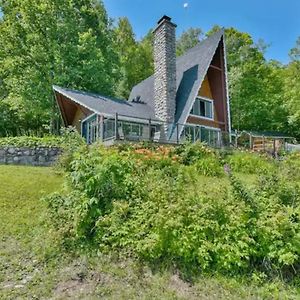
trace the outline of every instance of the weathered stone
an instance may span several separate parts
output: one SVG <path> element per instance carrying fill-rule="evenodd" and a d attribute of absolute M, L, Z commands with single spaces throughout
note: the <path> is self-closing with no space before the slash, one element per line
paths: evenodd
<path fill-rule="evenodd" d="M 14 154 L 16 151 L 16 149 L 12 147 L 8 148 L 7 152 L 10 154 Z"/>
<path fill-rule="evenodd" d="M 53 150 L 49 151 L 49 155 L 52 156 L 58 155 L 57 154 L 57 150 L 51 149 Z"/>
<path fill-rule="evenodd" d="M 58 148 L 36 147 L 37 148 L 21 147 L 14 147 L 10 146 L 8 147 L 4 147 L 0 148 L 0 164 L 16 164 L 29 165 L 44 166 L 48 166 L 52 165 L 56 161 L 58 156 L 62 151 Z"/>
<path fill-rule="evenodd" d="M 46 162 L 46 157 L 41 155 L 38 157 L 38 162 L 42 163 Z"/>
<path fill-rule="evenodd" d="M 154 89 L 155 111 L 156 116 L 166 122 L 173 123 L 175 118 L 176 98 L 176 36 L 175 31 L 176 25 L 172 23 L 170 18 L 166 17 L 160 20 L 157 27 L 154 31 Z"/>

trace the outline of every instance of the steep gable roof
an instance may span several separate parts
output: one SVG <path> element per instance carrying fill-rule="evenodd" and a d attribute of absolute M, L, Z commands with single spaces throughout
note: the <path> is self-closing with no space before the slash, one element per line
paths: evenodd
<path fill-rule="evenodd" d="M 207 72 L 211 62 L 220 42 L 221 42 L 225 31 L 223 29 L 202 41 L 194 47 L 181 56 L 176 59 L 176 79 L 177 89 L 176 104 L 175 123 L 184 124 L 191 109 L 195 99 Z M 146 103 L 154 109 L 155 108 L 154 99 L 154 74 L 134 87 L 131 92 L 129 99 L 131 101 L 139 96 L 142 101 Z"/>

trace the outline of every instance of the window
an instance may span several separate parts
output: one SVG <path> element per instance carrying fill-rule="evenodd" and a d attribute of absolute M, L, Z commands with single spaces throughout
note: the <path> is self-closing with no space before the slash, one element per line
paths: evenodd
<path fill-rule="evenodd" d="M 202 117 L 213 119 L 213 101 L 200 98 L 196 98 L 196 99 L 192 108 L 191 113 L 191 114 Z"/>
<path fill-rule="evenodd" d="M 221 145 L 221 134 L 220 130 L 211 128 L 208 128 L 203 126 L 185 125 L 181 137 L 184 140 L 188 140 L 192 142 L 200 141 L 208 144 L 209 146 L 218 147 Z"/>

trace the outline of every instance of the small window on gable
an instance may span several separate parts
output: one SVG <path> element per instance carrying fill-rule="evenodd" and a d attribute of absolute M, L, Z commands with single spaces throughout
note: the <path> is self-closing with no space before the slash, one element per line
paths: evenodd
<path fill-rule="evenodd" d="M 196 99 L 192 108 L 191 113 L 193 115 L 194 115 L 210 119 L 213 119 L 213 101 L 200 98 L 196 98 Z"/>

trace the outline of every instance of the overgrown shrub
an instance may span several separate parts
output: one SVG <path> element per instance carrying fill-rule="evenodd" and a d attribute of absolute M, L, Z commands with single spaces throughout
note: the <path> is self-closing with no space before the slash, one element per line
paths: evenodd
<path fill-rule="evenodd" d="M 46 136 L 42 137 L 30 136 L 17 136 L 13 137 L 4 137 L 0 138 L 0 147 L 10 146 L 17 147 L 60 147 L 63 145 L 63 141 L 61 137 L 59 136 Z"/>
<path fill-rule="evenodd" d="M 295 178 L 300 178 L 300 154 L 299 152 L 295 152 L 285 156 L 282 165 L 282 171 L 286 173 L 286 175 Z"/>
<path fill-rule="evenodd" d="M 197 170 L 199 174 L 206 176 L 215 176 L 219 177 L 224 175 L 224 173 L 223 168 L 219 159 L 215 157 L 208 157 L 199 159 L 195 162 L 196 170 Z"/>
<path fill-rule="evenodd" d="M 248 174 L 259 174 L 268 172 L 275 171 L 275 165 L 274 161 L 270 158 L 266 157 L 266 156 L 255 153 L 251 153 L 246 151 L 237 151 L 230 155 L 228 156 L 227 161 L 233 171 Z"/>
<path fill-rule="evenodd" d="M 56 164 L 59 169 L 63 169 L 65 171 L 70 171 L 71 169 L 71 162 L 72 162 L 74 158 L 74 154 L 81 148 L 86 148 L 86 143 L 79 133 L 73 127 L 70 127 L 66 128 L 62 128 L 61 132 L 61 136 L 59 138 L 60 146 L 63 150 L 63 152 L 60 156 Z"/>
<path fill-rule="evenodd" d="M 48 197 L 47 202 L 53 217 L 62 220 L 55 226 L 67 226 L 67 232 L 79 238 L 78 243 L 91 242 L 103 252 L 111 252 L 126 253 L 148 262 L 160 262 L 176 266 L 183 269 L 237 273 L 246 273 L 256 270 L 270 275 L 276 272 L 291 273 L 299 267 L 300 235 L 300 189 L 297 183 L 284 176 L 275 176 L 268 170 L 276 170 L 274 165 L 265 158 L 251 153 L 236 153 L 226 158 L 232 165 L 232 171 L 228 170 L 227 188 L 220 190 L 217 197 L 199 188 L 200 174 L 215 176 L 222 176 L 222 162 L 217 154 L 201 145 L 188 145 L 187 149 L 167 147 L 127 147 L 106 149 L 96 145 L 89 148 L 85 147 L 74 154 L 68 179 L 70 188 L 73 192 L 69 195 Z M 235 176 L 234 171 L 253 173 L 266 173 L 250 190 Z M 210 178 L 215 185 L 221 179 Z M 245 162 L 246 156 L 255 165 Z"/>
<path fill-rule="evenodd" d="M 212 156 L 215 152 L 211 149 L 207 147 L 203 144 L 199 142 L 191 143 L 189 142 L 187 143 L 179 146 L 173 151 L 179 156 L 181 164 L 190 165 L 194 163 L 200 159 L 205 158 Z"/>

